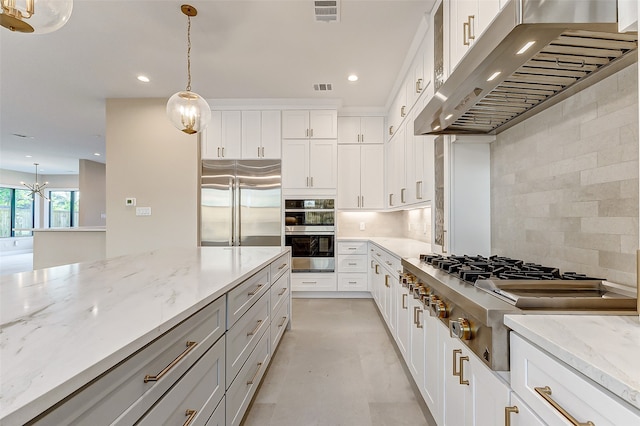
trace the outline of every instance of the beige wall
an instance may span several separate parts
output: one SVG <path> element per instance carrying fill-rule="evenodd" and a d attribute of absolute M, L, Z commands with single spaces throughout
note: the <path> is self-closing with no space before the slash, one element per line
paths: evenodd
<path fill-rule="evenodd" d="M 106 144 L 107 166 L 106 174 L 107 242 L 107 257 L 151 250 L 157 248 L 175 246 L 197 246 L 197 189 L 198 159 L 197 136 L 182 133 L 171 125 L 165 115 L 166 99 L 108 99 L 106 105 Z M 138 207 L 151 207 L 152 216 L 136 216 L 136 207 L 125 207 L 126 197 L 136 197 Z"/>
<path fill-rule="evenodd" d="M 560 267 L 564 271 L 577 271 L 631 286 L 636 286 L 636 251 L 638 243 L 638 72 L 637 63 L 499 135 L 491 147 L 492 252 Z"/>
<path fill-rule="evenodd" d="M 339 212 L 337 216 L 337 223 L 338 227 L 337 232 L 338 237 L 383 237 L 410 238 L 421 241 L 427 242 L 431 242 L 431 208 L 419 208 L 411 210 L 390 212 Z M 364 223 L 366 229 L 360 230 L 360 223 Z"/>
<path fill-rule="evenodd" d="M 81 196 L 79 211 L 79 226 L 106 226 L 106 169 L 105 164 L 82 159 L 79 162 L 79 189 Z"/>

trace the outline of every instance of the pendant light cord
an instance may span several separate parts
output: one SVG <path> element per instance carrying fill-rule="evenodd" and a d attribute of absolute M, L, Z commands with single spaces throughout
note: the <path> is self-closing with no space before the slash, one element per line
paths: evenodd
<path fill-rule="evenodd" d="M 192 17 L 188 16 L 187 35 L 187 61 L 188 81 L 186 91 L 191 91 L 191 64 L 190 62 L 191 44 L 190 32 L 191 28 L 191 18 Z"/>

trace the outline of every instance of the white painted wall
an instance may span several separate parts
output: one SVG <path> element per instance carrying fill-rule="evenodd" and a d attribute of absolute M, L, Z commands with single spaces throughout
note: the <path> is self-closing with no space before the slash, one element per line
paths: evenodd
<path fill-rule="evenodd" d="M 108 99 L 106 103 L 106 144 L 107 166 L 106 172 L 107 246 L 107 257 L 147 251 L 163 247 L 197 245 L 198 140 L 197 136 L 184 134 L 172 126 L 165 115 L 166 99 Z M 136 207 L 125 207 L 126 197 L 136 197 L 138 207 L 151 207 L 152 216 L 136 216 Z"/>
<path fill-rule="evenodd" d="M 105 164 L 89 160 L 79 159 L 79 189 L 80 193 L 79 222 L 79 226 L 106 226 L 106 168 Z"/>

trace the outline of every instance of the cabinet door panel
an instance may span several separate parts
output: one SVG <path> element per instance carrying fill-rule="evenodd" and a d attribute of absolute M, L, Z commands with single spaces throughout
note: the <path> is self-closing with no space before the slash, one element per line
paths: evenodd
<path fill-rule="evenodd" d="M 306 188 L 309 175 L 309 140 L 283 140 L 282 165 L 282 180 L 283 188 Z"/>
<path fill-rule="evenodd" d="M 382 144 L 384 141 L 384 117 L 360 117 L 360 132 L 362 136 L 361 142 L 369 144 Z"/>
<path fill-rule="evenodd" d="M 209 124 L 202 134 L 202 150 L 201 155 L 202 159 L 216 159 L 221 158 L 221 152 L 218 148 L 222 147 L 222 115 L 221 111 L 212 111 L 212 116 Z"/>
<path fill-rule="evenodd" d="M 309 113 L 309 120 L 311 132 L 310 137 L 314 139 L 336 139 L 338 135 L 337 132 L 337 110 L 311 110 Z"/>
<path fill-rule="evenodd" d="M 406 363 L 409 364 L 411 357 L 410 358 L 411 345 L 410 335 L 413 325 L 414 327 L 412 312 L 410 308 L 410 300 L 411 296 L 407 288 L 400 286 L 397 289 L 398 294 L 397 303 L 399 304 L 398 309 L 397 340 L 400 351 L 404 357 Z"/>
<path fill-rule="evenodd" d="M 312 140 L 310 143 L 309 166 L 309 173 L 311 180 L 310 185 L 312 188 L 335 189 L 337 182 L 337 144 L 336 140 L 330 140 L 322 141 Z"/>
<path fill-rule="evenodd" d="M 286 110 L 282 112 L 282 138 L 287 139 L 300 139 L 309 137 L 308 131 L 309 127 L 309 111 L 303 110 Z"/>
<path fill-rule="evenodd" d="M 261 144 L 261 111 L 242 111 L 242 136 L 241 134 L 242 142 L 242 159 L 255 159 L 260 158 L 261 150 L 260 152 Z"/>
<path fill-rule="evenodd" d="M 361 131 L 360 130 L 360 117 L 338 117 L 338 143 L 341 144 L 359 143 Z"/>
<path fill-rule="evenodd" d="M 360 207 L 360 172 L 361 168 L 360 159 L 360 153 L 361 147 L 357 145 L 340 145 L 338 148 L 338 180 L 337 209 L 351 209 Z"/>
<path fill-rule="evenodd" d="M 360 181 L 361 207 L 368 209 L 380 209 L 384 207 L 384 166 L 383 145 L 363 145 L 361 148 L 360 171 Z"/>
<path fill-rule="evenodd" d="M 242 140 L 241 136 L 242 132 L 241 119 L 241 111 L 222 111 L 222 156 L 227 159 L 237 159 L 241 158 L 241 150 Z"/>
<path fill-rule="evenodd" d="M 281 113 L 277 109 L 272 111 L 262 111 L 261 116 L 261 141 L 263 158 L 272 159 L 281 159 Z"/>

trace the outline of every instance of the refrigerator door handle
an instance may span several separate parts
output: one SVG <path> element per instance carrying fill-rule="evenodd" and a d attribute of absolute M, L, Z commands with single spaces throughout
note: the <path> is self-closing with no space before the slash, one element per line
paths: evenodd
<path fill-rule="evenodd" d="M 231 177 L 229 180 L 229 186 L 231 193 L 231 206 L 230 210 L 231 220 L 231 226 L 229 234 L 229 246 L 234 246 L 235 220 L 235 207 L 234 209 L 235 203 L 235 178 Z"/>

